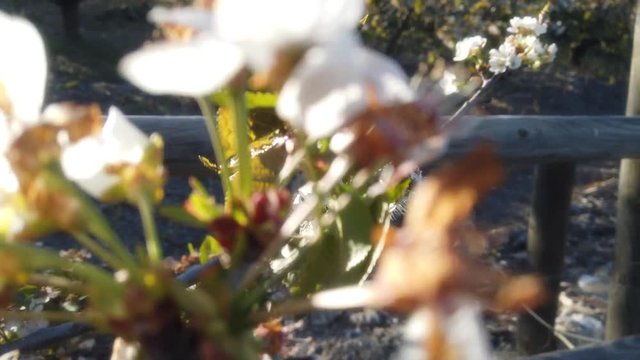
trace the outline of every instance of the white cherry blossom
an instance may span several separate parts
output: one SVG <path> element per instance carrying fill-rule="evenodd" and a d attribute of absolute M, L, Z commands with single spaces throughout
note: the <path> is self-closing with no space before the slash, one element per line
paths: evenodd
<path fill-rule="evenodd" d="M 504 43 L 497 49 L 491 49 L 489 53 L 489 59 L 490 71 L 497 74 L 505 72 L 508 69 L 518 69 L 522 64 L 522 60 L 516 53 L 516 48 L 508 43 Z"/>
<path fill-rule="evenodd" d="M 529 16 L 525 17 L 515 17 L 510 20 L 510 27 L 506 28 L 508 32 L 516 34 L 528 35 L 530 34 L 538 36 L 543 34 L 547 32 L 547 23 L 541 23 L 537 18 Z"/>
<path fill-rule="evenodd" d="M 153 94 L 178 95 L 196 97 L 203 96 L 221 88 L 246 65 L 258 71 L 265 71 L 269 69 L 277 52 L 290 47 L 305 49 L 315 44 L 328 42 L 355 29 L 364 11 L 364 2 L 360 0 L 277 0 L 273 1 L 251 0 L 218 0 L 212 10 L 200 9 L 192 7 L 174 8 L 156 7 L 147 16 L 151 22 L 188 26 L 196 30 L 196 34 L 192 39 L 180 41 L 163 41 L 148 45 L 126 56 L 121 62 L 119 68 L 124 77 L 143 90 Z"/>
<path fill-rule="evenodd" d="M 42 39 L 36 28 L 29 22 L 22 18 L 9 15 L 0 11 L 0 47 L 3 51 L 0 57 L 0 205 L 5 202 L 7 198 L 18 192 L 19 188 L 18 180 L 6 156 L 7 151 L 14 137 L 24 128 L 38 121 L 44 95 L 47 66 L 46 55 Z"/>
<path fill-rule="evenodd" d="M 20 17 L 11 16 L 0 11 L 0 48 L 2 52 L 0 59 L 0 111 L 10 112 L 5 117 L 17 120 L 14 124 L 32 124 L 37 122 L 43 101 L 45 88 L 47 68 L 46 53 L 42 39 L 36 28 L 28 21 Z"/>
<path fill-rule="evenodd" d="M 330 42 L 346 33 L 354 31 L 364 13 L 364 2 L 360 0 L 276 0 L 272 1 L 254 0 L 219 0 L 216 4 L 216 19 L 215 24 L 218 36 L 224 40 L 239 45 L 249 54 L 248 58 L 252 66 L 261 71 L 267 70 L 271 64 L 273 56 L 278 49 L 289 47 L 303 47 Z"/>
<path fill-rule="evenodd" d="M 447 96 L 459 92 L 458 84 L 456 84 L 457 78 L 456 74 L 450 71 L 445 70 L 441 78 L 438 82 L 438 86 L 439 86 L 441 90 L 443 95 Z"/>
<path fill-rule="evenodd" d="M 310 49 L 294 71 L 281 90 L 276 109 L 280 117 L 290 122 L 294 127 L 304 130 L 310 141 L 330 135 L 348 122 L 351 118 L 373 105 L 398 104 L 412 101 L 416 98 L 413 91 L 408 84 L 408 79 L 399 65 L 384 55 L 364 47 L 354 37 L 346 37 L 326 46 L 318 46 Z"/>
<path fill-rule="evenodd" d="M 123 76 L 135 85 L 148 93 L 159 95 L 174 95 L 196 97 L 207 95 L 221 88 L 236 74 L 244 67 L 245 58 L 243 52 L 237 47 L 209 36 L 201 35 L 190 41 L 184 42 L 173 42 L 165 41 L 149 45 L 125 56 L 119 64 L 119 69 Z"/>
<path fill-rule="evenodd" d="M 486 45 L 487 39 L 481 36 L 471 36 L 473 37 L 468 37 L 456 43 L 456 52 L 453 61 L 463 61 L 476 54 Z"/>
<path fill-rule="evenodd" d="M 107 173 L 106 168 L 110 165 L 128 164 L 135 165 L 142 161 L 145 150 L 149 143 L 148 137 L 138 129 L 115 107 L 111 107 L 106 121 L 100 134 L 83 138 L 77 142 L 64 147 L 61 157 L 62 169 L 67 177 L 78 184 L 81 188 L 94 197 L 99 198 L 120 181 L 116 175 Z"/>

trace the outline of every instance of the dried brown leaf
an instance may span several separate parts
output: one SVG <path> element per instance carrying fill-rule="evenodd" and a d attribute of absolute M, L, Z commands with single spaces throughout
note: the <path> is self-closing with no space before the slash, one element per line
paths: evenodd
<path fill-rule="evenodd" d="M 504 174 L 501 166 L 490 146 L 484 145 L 454 163 L 440 169 L 430 176 L 416 187 L 408 203 L 405 225 L 418 233 L 427 229 L 444 232 L 467 217 L 479 200 L 503 179 Z"/>

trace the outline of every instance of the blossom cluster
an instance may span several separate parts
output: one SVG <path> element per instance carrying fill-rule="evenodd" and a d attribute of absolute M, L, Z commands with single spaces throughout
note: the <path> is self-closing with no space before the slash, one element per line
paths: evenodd
<path fill-rule="evenodd" d="M 547 24 L 536 17 L 526 16 L 528 17 L 515 17 L 510 20 L 510 26 L 506 29 L 510 34 L 498 48 L 491 49 L 488 54 L 488 61 L 489 71 L 495 74 L 503 73 L 509 69 L 514 70 L 524 65 L 536 69 L 545 64 L 553 61 L 557 53 L 557 46 L 553 44 L 546 44 L 539 38 L 547 32 Z M 454 61 L 464 61 L 480 55 L 487 42 L 486 38 L 479 36 L 472 36 L 464 39 L 457 43 Z"/>
<path fill-rule="evenodd" d="M 4 50 L 0 62 L 0 237 L 11 237 L 34 229 L 27 229 L 31 223 L 41 220 L 44 211 L 60 211 L 52 208 L 51 202 L 57 199 L 62 203 L 70 203 L 59 198 L 57 193 L 43 189 L 41 185 L 43 172 L 58 164 L 65 176 L 94 197 L 101 198 L 120 183 L 120 178 L 108 169 L 117 165 L 140 163 L 150 143 L 148 137 L 132 125 L 117 108 L 112 107 L 104 125 L 99 107 L 92 105 L 76 105 L 69 103 L 51 104 L 42 109 L 46 82 L 47 62 L 45 49 L 42 38 L 34 26 L 24 19 L 0 13 L 0 45 Z M 44 198 L 49 199 L 43 204 L 37 205 Z"/>
<path fill-rule="evenodd" d="M 188 27 L 192 35 L 185 39 L 169 39 L 149 45 L 125 57 L 120 65 L 121 73 L 134 84 L 149 93 L 202 97 L 231 84 L 244 68 L 267 77 L 271 89 L 279 92 L 276 108 L 278 115 L 313 140 L 331 135 L 371 104 L 372 99 L 381 104 L 407 103 L 414 100 L 415 96 L 402 69 L 391 59 L 364 46 L 355 31 L 360 19 L 364 14 L 364 1 L 320 0 L 307 1 L 283 0 L 264 2 L 244 0 L 219 0 L 212 7 L 156 8 L 149 13 L 149 20 L 165 27 Z"/>

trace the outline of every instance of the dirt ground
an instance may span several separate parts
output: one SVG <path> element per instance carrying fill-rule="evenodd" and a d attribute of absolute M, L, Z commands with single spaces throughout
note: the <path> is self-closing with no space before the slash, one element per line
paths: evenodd
<path fill-rule="evenodd" d="M 123 54 L 137 47 L 152 36 L 153 28 L 145 22 L 146 13 L 154 2 L 123 0 L 87 0 L 81 4 L 81 42 L 70 42 L 64 38 L 58 9 L 48 0 L 0 0 L 0 9 L 24 15 L 34 21 L 46 38 L 50 61 L 50 75 L 46 102 L 72 100 L 82 102 L 98 102 L 105 109 L 112 104 L 119 106 L 128 114 L 198 114 L 197 107 L 191 100 L 145 95 L 118 77 L 115 65 Z M 617 178 L 617 161 L 599 161 L 579 165 L 573 199 L 563 290 L 569 304 L 587 304 L 593 318 L 603 324 L 606 300 L 599 294 L 588 293 L 577 284 L 582 275 L 594 276 L 608 274 L 614 237 L 615 205 Z M 552 66 L 539 73 L 519 73 L 504 80 L 476 109 L 476 113 L 499 114 L 521 114 L 590 115 L 623 114 L 627 84 L 610 84 L 592 77 Z M 286 345 L 287 359 L 389 359 L 400 345 L 400 318 L 380 312 L 361 311 L 317 314 L 291 321 L 287 326 L 291 330 Z M 494 246 L 493 257 L 501 264 L 513 269 L 526 269 L 526 230 L 532 186 L 533 167 L 511 168 L 507 181 L 476 212 L 476 223 L 486 230 Z M 488 317 L 488 325 L 492 333 L 494 345 L 509 354 L 513 344 L 514 317 L 510 315 Z M 121 228 L 131 228 L 131 208 L 108 208 L 108 212 Z M 187 247 L 184 239 L 193 239 L 194 234 L 186 231 L 169 237 L 171 252 L 178 253 Z M 169 190 L 170 198 L 177 202 L 186 192 L 185 179 L 174 179 Z M 591 334 L 598 341 L 601 333 Z M 107 355 L 85 354 L 97 358 Z"/>

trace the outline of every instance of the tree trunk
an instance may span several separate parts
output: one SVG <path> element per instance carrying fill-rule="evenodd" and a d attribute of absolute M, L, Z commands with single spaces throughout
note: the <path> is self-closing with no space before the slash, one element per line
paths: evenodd
<path fill-rule="evenodd" d="M 606 339 L 614 339 L 628 335 L 640 333 L 640 159 L 622 159 L 620 168 L 617 209 L 616 240 L 614 252 L 614 272 L 610 290 L 606 329 Z M 630 73 L 626 113 L 628 116 L 640 114 L 640 0 L 637 0 L 632 61 Z"/>
<path fill-rule="evenodd" d="M 556 339 L 552 328 L 556 318 L 559 283 L 563 266 L 566 237 L 569 215 L 569 210 L 575 174 L 575 165 L 571 163 L 554 163 L 536 166 L 534 189 L 531 214 L 529 221 L 528 249 L 532 270 L 542 276 L 545 282 L 549 296 L 547 302 L 538 308 L 532 309 L 546 324 L 544 324 L 529 314 L 522 314 L 519 318 L 516 340 L 519 351 L 525 354 L 534 354 L 556 350 L 557 346 Z"/>
<path fill-rule="evenodd" d="M 73 40 L 77 40 L 81 38 L 80 31 L 80 22 L 79 5 L 82 0 L 55 0 L 56 4 L 60 7 L 63 23 L 64 32 L 68 39 Z"/>

